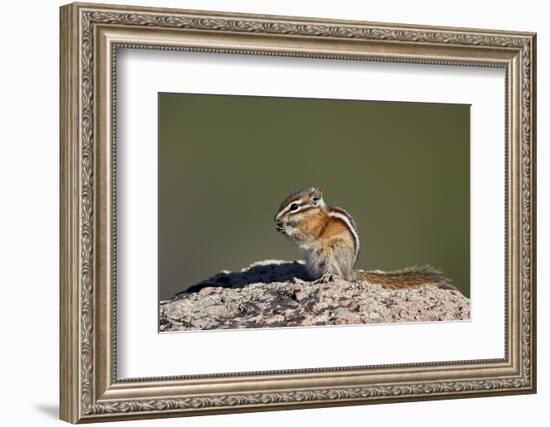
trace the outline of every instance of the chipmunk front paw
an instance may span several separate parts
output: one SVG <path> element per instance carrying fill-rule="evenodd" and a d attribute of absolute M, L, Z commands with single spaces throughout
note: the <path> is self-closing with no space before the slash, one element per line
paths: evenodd
<path fill-rule="evenodd" d="M 324 274 L 318 279 L 313 282 L 315 284 L 320 284 L 333 282 L 335 279 L 334 275 L 332 274 L 327 273 L 325 274 Z"/>

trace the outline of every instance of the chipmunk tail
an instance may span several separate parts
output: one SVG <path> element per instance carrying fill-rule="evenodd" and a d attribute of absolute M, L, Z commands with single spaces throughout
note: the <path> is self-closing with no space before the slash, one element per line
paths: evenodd
<path fill-rule="evenodd" d="M 356 272 L 356 280 L 361 281 L 365 281 L 371 284 L 377 284 L 388 289 L 393 289 L 414 288 L 428 286 L 435 286 L 440 289 L 457 290 L 457 288 L 450 284 L 451 280 L 445 277 L 441 271 L 428 265 L 424 266 L 415 266 L 393 271 L 366 271 L 360 270 Z"/>

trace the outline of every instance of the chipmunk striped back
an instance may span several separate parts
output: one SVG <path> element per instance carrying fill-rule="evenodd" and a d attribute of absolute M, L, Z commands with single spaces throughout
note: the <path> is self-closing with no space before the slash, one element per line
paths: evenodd
<path fill-rule="evenodd" d="M 352 235 L 354 240 L 355 254 L 356 259 L 360 249 L 360 242 L 358 233 L 358 229 L 354 220 L 352 216 L 345 210 L 341 208 L 337 207 L 330 207 L 328 211 L 330 217 L 344 222 L 348 228 Z"/>

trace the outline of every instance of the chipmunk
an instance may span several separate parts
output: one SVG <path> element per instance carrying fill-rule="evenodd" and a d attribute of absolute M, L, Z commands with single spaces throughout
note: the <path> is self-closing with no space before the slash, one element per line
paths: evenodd
<path fill-rule="evenodd" d="M 341 208 L 327 206 L 320 188 L 311 187 L 291 194 L 282 202 L 278 211 L 275 216 L 276 230 L 282 233 L 298 245 L 305 258 L 306 268 L 311 279 L 317 282 L 328 282 L 337 277 L 350 281 L 367 281 L 368 283 L 379 284 L 386 288 L 394 289 L 432 285 L 443 288 L 455 288 L 448 284 L 448 280 L 438 271 L 429 267 L 413 267 L 398 271 L 388 272 L 355 270 L 355 266 L 360 248 L 360 241 L 357 227 L 353 218 L 347 211 Z"/>

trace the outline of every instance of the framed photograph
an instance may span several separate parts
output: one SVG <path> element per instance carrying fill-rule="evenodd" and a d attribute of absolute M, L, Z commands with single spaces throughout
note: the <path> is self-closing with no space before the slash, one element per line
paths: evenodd
<path fill-rule="evenodd" d="M 71 423 L 528 393 L 536 391 L 535 121 L 536 38 L 534 33 L 376 23 L 76 3 L 61 7 L 61 59 L 60 110 L 61 160 L 60 417 Z"/>

